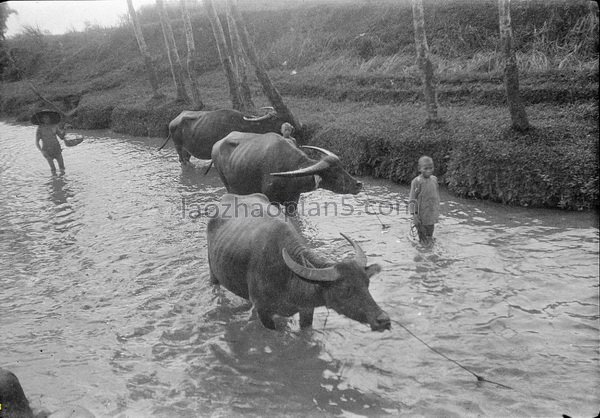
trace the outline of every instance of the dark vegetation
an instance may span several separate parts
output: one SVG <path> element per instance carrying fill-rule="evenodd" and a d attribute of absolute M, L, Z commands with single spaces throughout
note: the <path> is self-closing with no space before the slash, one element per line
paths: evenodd
<path fill-rule="evenodd" d="M 427 38 L 437 68 L 440 114 L 446 123 L 426 127 L 415 55 L 410 4 L 387 1 L 340 2 L 335 4 L 297 3 L 243 12 L 257 49 L 289 106 L 306 126 L 304 139 L 328 147 L 340 155 L 352 171 L 407 183 L 416 173 L 416 160 L 425 153 L 435 158 L 437 175 L 458 195 L 522 205 L 584 209 L 598 206 L 598 15 L 590 14 L 587 1 L 515 1 L 512 8 L 513 26 L 522 93 L 534 129 L 522 135 L 511 131 L 502 82 L 502 61 L 498 49 L 498 16 L 496 0 L 463 1 L 425 0 Z M 25 121 L 37 107 L 45 107 L 26 85 L 30 80 L 44 95 L 66 110 L 79 106 L 73 125 L 80 128 L 108 128 L 133 135 L 165 136 L 167 122 L 190 105 L 177 102 L 155 7 L 144 7 L 139 14 L 150 51 L 154 54 L 164 99 L 154 101 L 134 35 L 126 20 L 119 28 L 88 27 L 85 31 L 56 36 L 46 35 L 31 27 L 16 37 L 4 41 L 0 61 L 2 83 L 1 114 Z M 201 5 L 192 10 L 192 22 L 200 60 L 202 99 L 210 108 L 231 107 L 208 20 Z M 180 14 L 175 3 L 169 12 L 182 58 L 186 50 Z M 265 105 L 257 81 L 252 82 L 257 105 Z M 10 64 L 5 53 L 9 50 L 18 68 Z"/>

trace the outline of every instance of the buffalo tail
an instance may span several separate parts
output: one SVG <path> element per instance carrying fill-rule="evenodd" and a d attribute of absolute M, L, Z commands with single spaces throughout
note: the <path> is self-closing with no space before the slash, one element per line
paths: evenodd
<path fill-rule="evenodd" d="M 162 150 L 171 138 L 171 134 L 169 131 L 169 134 L 167 138 L 163 144 L 158 148 L 158 151 Z"/>

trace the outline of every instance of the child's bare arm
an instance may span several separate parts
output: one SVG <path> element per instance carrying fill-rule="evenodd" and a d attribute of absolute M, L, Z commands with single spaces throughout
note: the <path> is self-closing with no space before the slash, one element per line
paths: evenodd
<path fill-rule="evenodd" d="M 40 144 L 41 135 L 38 129 L 36 132 L 36 137 L 35 144 L 38 150 L 42 151 Z"/>
<path fill-rule="evenodd" d="M 411 187 L 409 195 L 409 202 L 408 204 L 409 214 L 414 215 L 416 212 L 416 200 L 418 192 L 417 189 L 417 181 L 418 180 L 414 179 L 411 183 Z"/>

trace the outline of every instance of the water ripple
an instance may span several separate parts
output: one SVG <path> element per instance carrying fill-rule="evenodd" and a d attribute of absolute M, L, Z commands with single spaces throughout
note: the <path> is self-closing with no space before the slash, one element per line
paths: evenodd
<path fill-rule="evenodd" d="M 194 161 L 195 166 L 181 171 L 172 147 L 158 153 L 161 138 L 132 138 L 114 133 L 87 131 L 84 143 L 64 150 L 66 174 L 53 176 L 33 145 L 34 126 L 2 124 L 0 163 L 0 269 L 2 333 L 0 348 L 3 364 L 20 376 L 29 398 L 52 409 L 67 403 L 79 403 L 101 416 L 132 417 L 223 416 L 547 416 L 562 412 L 574 416 L 593 416 L 597 410 L 594 388 L 599 387 L 598 362 L 598 230 L 595 215 L 506 207 L 484 202 L 463 201 L 444 194 L 434 248 L 424 250 L 409 237 L 409 217 L 403 209 L 408 189 L 379 180 L 363 179 L 369 195 L 341 196 L 322 190 L 302 196 L 303 205 L 321 210 L 292 220 L 313 246 L 337 260 L 352 255 L 352 249 L 338 233 L 346 233 L 362 245 L 372 263 L 379 263 L 384 271 L 371 279 L 371 295 L 393 318 L 439 350 L 488 378 L 518 388 L 513 392 L 477 382 L 470 375 L 437 355 L 396 325 L 390 332 L 378 333 L 322 307 L 315 310 L 313 331 L 299 331 L 297 318 L 282 322 L 283 330 L 271 333 L 251 318 L 251 305 L 227 292 L 214 290 L 208 281 L 204 217 L 190 216 L 193 209 L 216 201 L 225 190 L 214 170 L 205 176 L 206 162 Z M 352 213 L 327 214 L 325 207 L 352 205 Z M 373 208 L 399 207 L 397 211 L 372 215 Z"/>

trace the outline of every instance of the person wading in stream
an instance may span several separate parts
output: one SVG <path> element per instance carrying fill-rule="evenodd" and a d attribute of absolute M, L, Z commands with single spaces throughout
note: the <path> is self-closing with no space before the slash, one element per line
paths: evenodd
<path fill-rule="evenodd" d="M 33 123 L 39 125 L 36 132 L 36 146 L 49 163 L 52 173 L 56 172 L 54 161 L 56 158 L 61 173 L 65 170 L 61 146 L 57 138 L 57 136 L 64 140 L 66 132 L 59 125 L 62 116 L 57 112 L 49 110 L 44 110 L 34 114 L 31 120 Z"/>
<path fill-rule="evenodd" d="M 433 160 L 427 156 L 423 156 L 419 159 L 418 164 L 420 175 L 416 177 L 412 180 L 409 198 L 409 212 L 413 217 L 413 221 L 418 233 L 420 242 L 427 245 L 431 244 L 433 240 L 434 224 L 438 221 L 440 200 L 437 179 L 433 174 L 434 167 Z"/>

